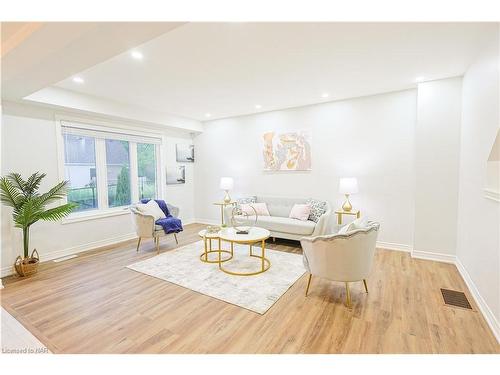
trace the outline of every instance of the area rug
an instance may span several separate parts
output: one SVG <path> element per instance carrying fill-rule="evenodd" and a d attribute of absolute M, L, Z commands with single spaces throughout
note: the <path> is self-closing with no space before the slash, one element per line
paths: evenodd
<path fill-rule="evenodd" d="M 203 242 L 199 241 L 174 250 L 169 251 L 140 262 L 128 266 L 128 268 L 181 286 L 217 299 L 236 305 L 260 314 L 264 314 L 305 272 L 301 255 L 266 249 L 266 256 L 271 262 L 270 270 L 254 276 L 236 276 L 227 274 L 219 270 L 216 263 L 212 264 L 201 262 L 199 256 L 203 251 Z M 249 245 L 234 245 L 234 258 L 225 263 L 225 268 L 242 272 L 249 272 L 258 270 L 260 266 L 260 259 L 248 257 Z M 254 254 L 260 254 L 260 247 L 254 246 Z M 228 248 L 229 244 L 223 242 L 223 248 Z M 216 254 L 211 254 L 213 259 Z"/>

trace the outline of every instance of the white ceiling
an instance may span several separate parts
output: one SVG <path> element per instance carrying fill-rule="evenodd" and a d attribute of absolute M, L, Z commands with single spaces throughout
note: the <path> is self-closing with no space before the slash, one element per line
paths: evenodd
<path fill-rule="evenodd" d="M 60 82 L 56 86 L 78 92 L 152 110 L 204 121 L 208 119 L 204 114 L 209 113 L 213 119 L 273 110 L 415 87 L 415 77 L 422 76 L 427 80 L 462 75 L 479 51 L 484 34 L 495 31 L 496 24 L 464 23 L 190 23 L 178 27 L 136 47 L 145 56 L 142 61 L 134 60 L 127 51 L 78 73 L 85 80 L 84 84 L 73 83 L 72 76 Z M 329 93 L 329 98 L 321 98 L 322 93 Z M 262 105 L 262 109 L 255 109 L 256 104 Z"/>

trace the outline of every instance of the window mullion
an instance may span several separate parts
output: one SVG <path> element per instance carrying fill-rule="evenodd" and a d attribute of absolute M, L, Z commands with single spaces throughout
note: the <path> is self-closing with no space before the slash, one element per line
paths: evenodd
<path fill-rule="evenodd" d="M 130 173 L 131 193 L 131 197 L 132 203 L 139 201 L 139 196 L 138 175 L 138 171 L 137 148 L 137 142 L 129 142 L 130 148 L 129 146 L 130 154 Z"/>
<path fill-rule="evenodd" d="M 108 202 L 107 179 L 106 151 L 105 139 L 96 138 L 96 174 L 97 180 L 98 202 L 98 209 L 104 209 L 108 208 Z"/>

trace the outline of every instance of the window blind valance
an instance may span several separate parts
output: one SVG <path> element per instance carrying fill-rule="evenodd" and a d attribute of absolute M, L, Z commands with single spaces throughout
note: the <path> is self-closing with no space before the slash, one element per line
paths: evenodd
<path fill-rule="evenodd" d="M 61 125 L 62 133 L 67 134 L 76 135 L 101 139 L 112 139 L 140 143 L 157 144 L 161 144 L 161 137 L 152 135 L 143 135 L 138 132 L 134 132 L 123 129 L 111 128 L 106 127 L 106 128 L 88 124 L 61 120 Z"/>

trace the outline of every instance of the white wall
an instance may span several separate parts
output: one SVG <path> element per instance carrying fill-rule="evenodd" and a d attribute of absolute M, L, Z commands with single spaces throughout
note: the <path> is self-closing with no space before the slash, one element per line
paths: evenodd
<path fill-rule="evenodd" d="M 486 176 L 487 160 L 500 125 L 499 114 L 499 33 L 492 35 L 484 52 L 467 71 L 463 79 L 462 119 L 458 216 L 457 255 L 459 266 L 464 271 L 466 282 L 468 277 L 470 290 L 479 294 L 479 302 L 484 314 L 500 340 L 500 241 L 499 237 L 500 227 L 500 203 L 484 197 L 483 190 L 486 186 Z"/>
<path fill-rule="evenodd" d="M 363 215 L 381 222 L 380 240 L 409 250 L 413 237 L 414 203 L 414 138 L 416 115 L 416 90 L 398 92 L 228 119 L 207 122 L 203 133 L 194 138 L 197 155 L 195 169 L 195 203 L 197 219 L 204 221 L 219 221 L 219 210 L 212 203 L 221 199 L 223 194 L 218 188 L 220 176 L 232 176 L 235 180 L 234 196 L 249 194 L 257 194 L 290 197 L 311 197 L 328 200 L 337 208 L 342 204 L 343 196 L 338 194 L 338 179 L 343 176 L 354 176 L 358 178 L 360 193 L 352 196 L 351 200 L 355 208 L 361 209 Z M 263 172 L 262 134 L 267 131 L 289 131 L 296 129 L 310 129 L 312 133 L 312 172 Z"/>
<path fill-rule="evenodd" d="M 36 171 L 44 171 L 47 175 L 41 187 L 43 192 L 65 177 L 58 175 L 58 158 L 56 144 L 56 128 L 53 111 L 30 106 L 12 104 L 3 108 L 2 123 L 2 175 L 13 171 L 21 173 L 25 177 Z M 123 215 L 65 224 L 46 222 L 39 222 L 31 227 L 31 248 L 37 248 L 42 260 L 46 260 L 130 238 L 134 234 L 129 214 Z M 3 275 L 11 271 L 11 266 L 16 256 L 22 253 L 22 242 L 21 231 L 13 226 L 10 209 L 5 207 L 2 211 L 2 236 L 1 269 Z M 193 165 L 186 164 L 186 184 L 174 186 L 162 186 L 164 196 L 167 201 L 180 207 L 180 218 L 189 223 L 194 218 L 193 196 L 194 192 Z M 175 160 L 175 143 L 191 143 L 191 136 L 186 133 L 168 131 L 163 133 L 166 141 L 163 147 L 164 166 Z M 165 175 L 165 167 L 161 173 Z"/>
<path fill-rule="evenodd" d="M 456 250 L 456 240 L 458 188 L 458 177 L 460 146 L 461 105 L 461 91 L 462 79 L 459 77 L 422 83 L 418 85 L 417 108 L 417 122 L 415 136 L 415 225 L 413 256 L 426 256 L 447 255 L 441 259 L 453 261 Z"/>

